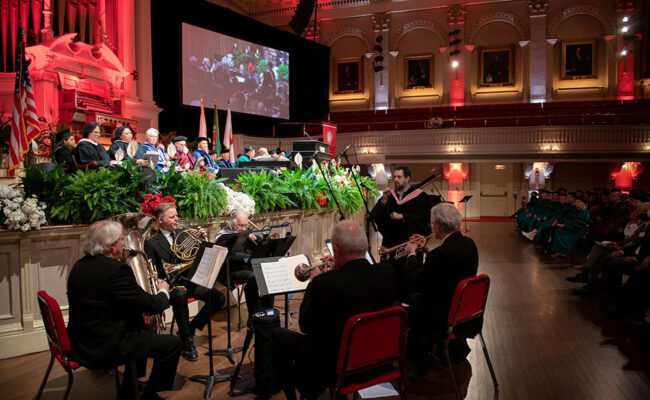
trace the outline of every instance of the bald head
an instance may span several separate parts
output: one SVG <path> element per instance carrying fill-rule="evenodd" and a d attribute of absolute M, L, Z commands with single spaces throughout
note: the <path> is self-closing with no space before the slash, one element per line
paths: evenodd
<path fill-rule="evenodd" d="M 367 250 L 368 244 L 365 232 L 357 223 L 350 221 L 342 221 L 335 226 L 332 232 L 331 242 L 334 248 L 334 252 L 335 264 L 339 266 L 348 261 L 358 258 L 364 258 Z"/>

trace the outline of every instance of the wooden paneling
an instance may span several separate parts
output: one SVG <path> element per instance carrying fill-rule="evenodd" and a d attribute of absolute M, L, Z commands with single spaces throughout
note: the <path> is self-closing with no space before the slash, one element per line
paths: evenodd
<path fill-rule="evenodd" d="M 21 316 L 20 285 L 20 269 L 18 257 L 19 247 L 17 243 L 15 244 L 6 244 L 0 245 L 0 326 L 19 323 Z"/>

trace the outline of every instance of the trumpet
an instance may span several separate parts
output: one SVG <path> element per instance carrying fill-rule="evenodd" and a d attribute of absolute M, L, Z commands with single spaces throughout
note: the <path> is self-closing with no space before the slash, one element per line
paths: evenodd
<path fill-rule="evenodd" d="M 327 262 L 321 264 L 313 266 L 309 266 L 308 264 L 302 263 L 298 264 L 294 269 L 294 275 L 297 280 L 301 282 L 306 282 L 310 278 L 312 271 L 317 268 L 322 271 L 326 269 L 331 267 L 331 264 Z"/>
<path fill-rule="evenodd" d="M 418 247 L 417 248 L 418 251 L 424 248 L 424 247 L 430 238 L 434 237 L 434 233 L 424 237 L 420 237 L 416 239 L 408 241 L 390 248 L 379 248 L 379 254 L 381 259 L 386 260 L 390 257 L 391 253 L 394 253 L 394 258 L 397 259 L 401 258 L 407 255 L 406 250 L 406 246 L 410 243 L 416 243 Z"/>

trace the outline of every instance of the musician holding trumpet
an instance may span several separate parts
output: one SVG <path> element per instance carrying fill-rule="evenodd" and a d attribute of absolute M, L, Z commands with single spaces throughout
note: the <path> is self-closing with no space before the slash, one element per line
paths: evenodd
<path fill-rule="evenodd" d="M 175 286 L 170 293 L 170 301 L 178 327 L 178 331 L 183 347 L 180 355 L 188 361 L 198 361 L 198 354 L 193 339 L 196 330 L 201 331 L 211 319 L 207 307 L 208 296 L 211 296 L 211 309 L 213 316 L 225 302 L 225 295 L 213 288 L 209 289 L 192 283 L 187 275 L 189 270 L 181 273 L 178 277 L 169 275 L 163 264 L 179 264 L 181 260 L 177 256 L 172 250 L 172 246 L 175 242 L 176 236 L 182 233 L 183 229 L 178 228 L 178 217 L 176 206 L 171 203 L 160 203 L 155 212 L 160 231 L 145 243 L 144 250 L 155 266 L 159 277 L 174 282 Z M 190 323 L 189 319 L 189 311 L 187 299 L 191 297 L 202 300 L 205 304 Z"/>

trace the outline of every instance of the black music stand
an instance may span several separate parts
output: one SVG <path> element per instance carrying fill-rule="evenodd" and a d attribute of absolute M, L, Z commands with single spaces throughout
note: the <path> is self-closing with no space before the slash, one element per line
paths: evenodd
<path fill-rule="evenodd" d="M 238 363 L 234 353 L 241 351 L 243 347 L 232 347 L 231 342 L 231 321 L 230 298 L 231 294 L 230 289 L 231 284 L 230 269 L 230 262 L 229 258 L 232 250 L 238 242 L 247 240 L 248 236 L 248 231 L 239 232 L 221 235 L 216 241 L 216 244 L 228 248 L 229 252 L 225 260 L 226 267 L 227 291 L 226 295 L 227 317 L 227 348 L 215 350 L 210 349 L 208 353 L 227 357 L 233 365 Z"/>
<path fill-rule="evenodd" d="M 230 375 L 215 375 L 213 361 L 212 338 L 212 322 L 211 318 L 208 322 L 208 334 L 209 338 L 208 342 L 209 368 L 209 375 L 195 375 L 188 378 L 191 381 L 202 383 L 206 385 L 204 393 L 204 399 L 209 399 L 211 395 L 212 387 L 217 383 L 224 381 L 230 380 L 232 376 Z M 211 243 L 203 242 L 196 257 L 192 267 L 193 271 L 192 276 L 196 271 L 196 269 L 204 253 L 206 247 L 211 247 L 215 245 Z M 211 295 L 208 295 L 207 303 L 208 311 L 208 315 L 212 316 L 211 307 Z"/>
<path fill-rule="evenodd" d="M 463 203 L 464 211 L 465 228 L 464 232 L 466 233 L 471 231 L 468 229 L 467 228 L 467 204 L 469 200 L 474 196 L 470 195 L 466 195 L 468 196 L 464 196 L 463 199 L 460 200 L 459 203 Z"/>

